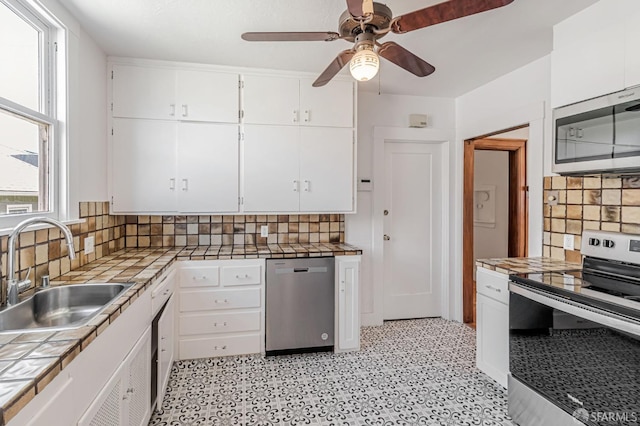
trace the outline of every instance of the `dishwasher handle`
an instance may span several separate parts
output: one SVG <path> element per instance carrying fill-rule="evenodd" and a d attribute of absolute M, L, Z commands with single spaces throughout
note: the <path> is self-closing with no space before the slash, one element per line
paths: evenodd
<path fill-rule="evenodd" d="M 301 273 L 327 273 L 329 272 L 327 267 L 310 267 L 302 268 L 298 267 L 296 268 L 276 268 L 275 271 L 276 274 L 280 274 Z"/>

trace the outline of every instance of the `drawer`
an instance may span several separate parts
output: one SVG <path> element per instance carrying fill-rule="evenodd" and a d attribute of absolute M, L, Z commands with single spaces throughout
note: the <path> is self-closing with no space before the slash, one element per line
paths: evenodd
<path fill-rule="evenodd" d="M 159 282 L 155 284 L 153 289 L 151 292 L 151 296 L 152 316 L 154 316 L 160 309 L 169 299 L 174 291 L 176 271 L 173 271 L 161 278 Z"/>
<path fill-rule="evenodd" d="M 252 331 L 259 332 L 261 327 L 261 311 L 255 311 L 253 312 L 247 312 L 237 313 L 233 312 L 192 314 L 183 314 L 180 318 L 179 334 L 182 336 L 189 335 L 237 332 Z"/>
<path fill-rule="evenodd" d="M 219 266 L 208 266 L 206 267 L 183 267 L 180 271 L 180 284 L 181 288 L 215 287 L 219 286 Z"/>
<path fill-rule="evenodd" d="M 507 275 L 482 268 L 478 268 L 476 272 L 476 291 L 479 293 L 505 304 L 509 304 L 509 297 L 508 284 L 509 280 Z"/>
<path fill-rule="evenodd" d="M 262 269 L 260 265 L 250 265 L 246 266 L 224 266 L 221 268 L 220 279 L 223 286 L 250 285 L 260 284 L 262 281 Z"/>
<path fill-rule="evenodd" d="M 180 339 L 179 344 L 179 351 L 180 359 L 190 359 L 237 355 L 259 353 L 261 352 L 261 341 L 260 334 L 246 334 L 248 335 L 230 336 L 222 336 L 198 338 L 190 338 Z"/>
<path fill-rule="evenodd" d="M 219 310 L 245 308 L 259 308 L 261 305 L 261 291 L 258 287 L 251 289 L 210 290 L 182 291 L 180 297 L 180 312 Z"/>

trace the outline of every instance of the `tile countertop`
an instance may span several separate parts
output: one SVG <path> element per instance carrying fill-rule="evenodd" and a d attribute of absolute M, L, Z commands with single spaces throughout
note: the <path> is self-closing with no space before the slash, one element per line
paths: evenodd
<path fill-rule="evenodd" d="M 546 257 L 524 257 L 520 258 L 507 258 L 477 259 L 476 266 L 495 271 L 500 273 L 507 274 L 523 273 L 547 271 L 555 271 L 577 269 L 582 269 L 582 265 L 578 263 L 568 262 L 563 260 Z"/>
<path fill-rule="evenodd" d="M 237 259 L 314 257 L 363 254 L 361 250 L 348 244 L 313 243 L 305 244 L 254 246 L 204 246 L 177 248 L 125 249 L 91 262 L 52 281 L 52 286 L 88 282 L 134 282 L 133 286 L 103 312 L 91 320 L 88 325 L 61 331 L 43 331 L 24 333 L 0 333 L 0 426 L 4 425 L 38 393 L 123 312 L 141 293 L 145 291 L 177 260 L 202 260 Z"/>

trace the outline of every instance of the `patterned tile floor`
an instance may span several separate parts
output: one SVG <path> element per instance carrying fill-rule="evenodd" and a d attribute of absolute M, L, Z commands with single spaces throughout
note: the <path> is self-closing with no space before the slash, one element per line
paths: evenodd
<path fill-rule="evenodd" d="M 153 414 L 150 425 L 349 425 L 513 425 L 506 413 L 507 403 L 505 390 L 475 368 L 475 331 L 461 324 L 440 319 L 423 319 L 387 322 L 381 327 L 362 328 L 362 351 L 344 354 L 322 353 L 263 358 L 257 355 L 183 361 L 174 365 L 162 410 Z"/>

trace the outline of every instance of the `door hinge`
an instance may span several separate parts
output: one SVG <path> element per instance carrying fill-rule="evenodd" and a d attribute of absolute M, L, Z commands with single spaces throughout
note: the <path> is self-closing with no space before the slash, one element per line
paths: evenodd
<path fill-rule="evenodd" d="M 58 43 L 56 42 L 52 43 L 54 44 L 54 50 L 57 54 L 58 50 Z"/>
<path fill-rule="evenodd" d="M 241 136 L 241 140 L 244 141 L 245 139 L 245 135 L 242 131 Z"/>
<path fill-rule="evenodd" d="M 112 102 L 110 106 L 111 110 L 112 112 L 113 110 L 113 104 Z"/>
<path fill-rule="evenodd" d="M 114 198 L 112 195 L 111 200 L 111 205 L 115 204 L 114 203 Z"/>
<path fill-rule="evenodd" d="M 240 118 L 242 118 L 243 120 L 244 116 L 244 110 L 240 110 Z"/>
<path fill-rule="evenodd" d="M 112 127 L 111 132 L 112 137 L 114 135 L 114 131 Z"/>
<path fill-rule="evenodd" d="M 113 81 L 114 77 L 114 72 L 112 69 L 111 74 L 111 78 Z"/>

